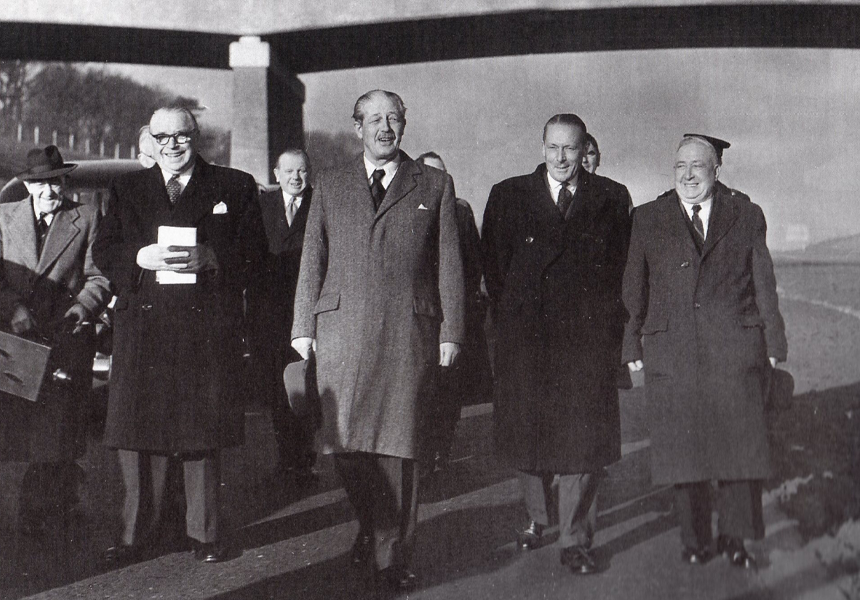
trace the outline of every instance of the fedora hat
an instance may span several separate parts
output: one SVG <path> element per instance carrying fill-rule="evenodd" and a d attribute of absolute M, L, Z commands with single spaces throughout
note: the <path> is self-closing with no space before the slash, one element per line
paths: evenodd
<path fill-rule="evenodd" d="M 49 179 L 63 175 L 70 172 L 77 167 L 77 164 L 65 163 L 57 147 L 51 144 L 43 149 L 35 148 L 29 151 L 27 155 L 27 169 L 17 175 L 18 179 L 24 181 L 32 181 Z"/>
<path fill-rule="evenodd" d="M 297 417 L 308 420 L 312 426 L 314 430 L 319 428 L 322 419 L 320 398 L 317 385 L 315 357 L 312 353 L 310 358 L 288 364 L 284 370 L 283 379 L 290 408 Z"/>

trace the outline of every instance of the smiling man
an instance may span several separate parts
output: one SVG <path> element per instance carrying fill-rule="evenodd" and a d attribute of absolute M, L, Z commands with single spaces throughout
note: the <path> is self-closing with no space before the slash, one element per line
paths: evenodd
<path fill-rule="evenodd" d="M 625 329 L 623 358 L 632 372 L 644 369 L 648 401 L 652 483 L 675 485 L 676 509 L 681 527 L 682 561 L 702 565 L 713 556 L 714 549 L 725 554 L 733 566 L 752 568 L 756 561 L 746 548 L 743 540 L 764 537 L 761 481 L 771 474 L 763 394 L 772 367 L 786 358 L 787 347 L 783 320 L 779 311 L 773 265 L 766 244 L 766 224 L 762 210 L 745 195 L 719 183 L 723 151 L 730 143 L 710 136 L 685 133 L 677 149 L 674 166 L 675 188 L 636 210 L 624 283 L 624 302 L 630 317 Z M 717 481 L 718 540 L 713 548 L 711 482 Z"/>
<path fill-rule="evenodd" d="M 186 502 L 186 531 L 199 561 L 216 562 L 225 559 L 217 508 L 220 449 L 243 443 L 244 411 L 239 387 L 242 352 L 243 291 L 266 255 L 255 180 L 248 173 L 209 164 L 198 155 L 199 130 L 192 112 L 181 108 L 161 108 L 152 115 L 150 131 L 156 164 L 148 169 L 121 176 L 112 183 L 108 212 L 93 250 L 94 260 L 111 280 L 116 294 L 111 382 L 104 442 L 108 447 L 118 449 L 126 492 L 121 540 L 104 555 L 107 561 L 124 562 L 141 557 L 159 541 L 158 523 L 169 456 L 183 462 Z M 196 235 L 195 245 L 167 246 L 157 243 L 161 226 L 182 227 Z M 192 282 L 168 284 L 158 274 L 168 272 L 196 275 Z M 152 514 L 144 515 L 145 497 L 151 496 Z"/>
<path fill-rule="evenodd" d="M 558 492 L 561 562 L 576 574 L 597 573 L 602 566 L 590 550 L 597 521 L 596 489 L 602 469 L 620 458 L 620 425 L 616 377 L 625 312 L 621 303 L 621 282 L 629 236 L 628 195 L 625 186 L 588 172 L 581 165 L 586 146 L 586 125 L 575 114 L 560 114 L 551 118 L 544 127 L 542 150 L 544 161 L 532 174 L 506 179 L 492 188 L 484 215 L 482 238 L 486 281 L 496 330 L 494 419 L 496 451 L 518 471 L 530 520 L 518 535 L 518 548 L 529 551 L 539 545 L 548 522 L 550 485 L 555 474 L 560 474 Z"/>
<path fill-rule="evenodd" d="M 353 564 L 379 576 L 380 584 L 398 589 L 413 588 L 416 579 L 410 571 L 417 514 L 419 434 L 427 403 L 434 397 L 436 367 L 451 365 L 464 338 L 464 284 L 451 177 L 442 171 L 416 163 L 399 148 L 406 123 L 403 99 L 391 92 L 375 90 L 360 96 L 353 111 L 355 130 L 364 151 L 348 164 L 325 172 L 318 179 L 308 220 L 296 299 L 292 345 L 304 358 L 316 351 L 317 377 L 322 401 L 323 423 L 319 438 L 323 452 L 334 453 L 335 464 L 361 527 L 352 552 Z"/>
<path fill-rule="evenodd" d="M 268 246 L 265 264 L 246 292 L 248 339 L 252 362 L 250 385 L 262 402 L 272 407 L 274 430 L 279 452 L 279 473 L 292 477 L 299 486 L 312 483 L 316 477 L 314 470 L 313 433 L 310 424 L 298 418 L 289 407 L 282 374 L 286 365 L 300 359 L 290 343 L 295 293 L 301 259 L 306 222 L 313 198 L 313 190 L 309 183 L 311 169 L 308 157 L 303 149 L 293 147 L 280 155 L 273 171 L 281 189 L 261 194 L 260 203 Z"/>

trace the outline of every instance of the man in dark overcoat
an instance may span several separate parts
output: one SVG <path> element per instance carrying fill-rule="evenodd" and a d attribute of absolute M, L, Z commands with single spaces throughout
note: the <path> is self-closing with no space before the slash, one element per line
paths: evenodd
<path fill-rule="evenodd" d="M 293 345 L 304 358 L 315 348 L 318 386 L 322 402 L 323 424 L 318 436 L 323 452 L 334 453 L 335 464 L 361 527 L 352 552 L 353 562 L 380 576 L 380 584 L 401 589 L 413 587 L 416 579 L 410 570 L 417 514 L 419 427 L 427 402 L 433 399 L 437 365 L 448 366 L 453 362 L 464 335 L 463 267 L 459 247 L 451 177 L 439 170 L 417 164 L 399 149 L 405 126 L 405 106 L 397 94 L 376 89 L 361 96 L 354 107 L 354 125 L 365 151 L 347 164 L 321 174 L 316 183 L 314 200 L 309 213 L 295 306 Z"/>
<path fill-rule="evenodd" d="M 479 234 L 471 207 L 465 199 L 456 198 L 455 210 L 461 251 L 463 258 L 466 302 L 465 311 L 465 341 L 456 362 L 449 367 L 440 367 L 436 398 L 431 403 L 425 419 L 426 439 L 422 461 L 422 474 L 429 475 L 447 467 L 461 410 L 464 403 L 477 404 L 491 401 L 492 375 L 484 327 L 487 303 L 486 296 L 481 289 L 483 270 Z M 444 162 L 438 154 L 432 151 L 423 153 L 415 161 L 447 172 Z"/>
<path fill-rule="evenodd" d="M 596 522 L 596 488 L 602 468 L 620 459 L 620 421 L 616 380 L 625 315 L 621 300 L 621 283 L 630 229 L 627 188 L 581 168 L 587 127 L 577 115 L 563 114 L 552 117 L 543 128 L 543 163 L 532 174 L 507 179 L 492 188 L 484 215 L 482 236 L 486 280 L 496 332 L 494 418 L 496 451 L 518 471 L 531 523 L 517 537 L 521 549 L 535 548 L 548 521 L 547 498 L 554 474 L 559 474 L 559 515 L 561 559 L 574 573 L 587 574 L 599 570 L 590 549 Z"/>
<path fill-rule="evenodd" d="M 682 138 L 675 158 L 675 188 L 635 211 L 628 262 L 624 278 L 624 302 L 629 314 L 624 340 L 623 359 L 634 372 L 644 367 L 651 440 L 652 481 L 656 484 L 674 484 L 685 563 L 702 564 L 712 556 L 710 482 L 718 482 L 719 537 L 717 547 L 735 566 L 751 568 L 755 562 L 744 547 L 744 539 L 759 538 L 764 534 L 760 481 L 771 474 L 763 394 L 770 368 L 786 358 L 787 347 L 783 320 L 779 311 L 773 267 L 766 243 L 766 225 L 762 210 L 745 195 L 718 183 L 725 140 L 689 133 Z"/>
<path fill-rule="evenodd" d="M 237 390 L 242 354 L 243 291 L 252 273 L 265 259 L 265 240 L 254 178 L 243 172 L 209 164 L 198 155 L 199 131 L 195 117 L 186 109 L 158 109 L 151 118 L 150 129 L 157 164 L 149 169 L 121 176 L 112 183 L 108 211 L 94 249 L 94 259 L 115 286 L 116 300 L 111 382 L 104 439 L 106 446 L 118 449 L 126 493 L 123 515 L 123 533 L 119 544 L 108 551 L 106 558 L 122 561 L 138 555 L 158 518 L 169 457 L 177 457 L 183 464 L 186 500 L 186 530 L 199 561 L 216 562 L 224 557 L 218 521 L 219 450 L 243 443 L 244 429 L 243 405 Z M 182 227 L 182 234 L 193 233 L 197 239 L 174 245 L 166 239 L 159 246 L 163 226 Z M 141 499 L 150 487 L 153 509 L 149 520 L 141 513 Z"/>
<path fill-rule="evenodd" d="M 303 149 L 288 149 L 280 155 L 273 171 L 281 189 L 260 194 L 260 204 L 268 248 L 265 262 L 246 292 L 248 341 L 252 362 L 250 385 L 261 400 L 272 408 L 274 430 L 279 452 L 279 473 L 294 476 L 297 483 L 306 484 L 314 480 L 313 425 L 300 419 L 290 409 L 283 381 L 283 372 L 286 365 L 301 358 L 290 344 L 294 302 L 306 222 L 312 200 L 313 191 L 309 183 L 311 172 L 310 160 Z"/>
<path fill-rule="evenodd" d="M 20 502 L 20 524 L 25 533 L 48 534 L 50 517 L 67 515 L 77 501 L 78 469 L 74 461 L 84 455 L 86 444 L 87 399 L 92 383 L 92 363 L 95 350 L 93 325 L 89 322 L 102 311 L 110 298 L 109 283 L 93 263 L 92 247 L 100 221 L 99 207 L 74 202 L 63 194 L 64 177 L 77 166 L 66 164 L 56 146 L 30 150 L 27 156 L 28 169 L 17 176 L 25 185 L 29 194 L 27 198 L 0 206 L 0 318 L 3 330 L 52 347 L 51 356 L 52 365 L 66 372 L 71 378 L 64 382 L 45 381 L 35 402 L 0 392 L 0 460 L 28 461 Z"/>

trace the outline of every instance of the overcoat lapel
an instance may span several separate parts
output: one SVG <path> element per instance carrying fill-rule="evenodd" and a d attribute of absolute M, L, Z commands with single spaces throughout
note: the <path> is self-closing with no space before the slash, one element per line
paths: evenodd
<path fill-rule="evenodd" d="M 703 259 L 728 232 L 737 220 L 737 212 L 735 202 L 730 196 L 720 193 L 714 196 L 707 237 L 705 241 L 702 253 Z"/>
<path fill-rule="evenodd" d="M 209 165 L 197 156 L 197 161 L 188 184 L 180 196 L 173 209 L 173 222 L 178 223 L 196 224 L 199 220 L 211 213 L 215 205 L 211 199 L 216 197 L 214 190 L 210 190 L 211 183 Z"/>
<path fill-rule="evenodd" d="M 302 201 L 298 209 L 294 215 L 292 225 L 287 226 L 286 215 L 282 210 L 284 227 L 282 240 L 286 241 L 298 235 L 303 235 L 312 197 L 312 190 L 309 186 L 304 192 L 302 197 Z"/>
<path fill-rule="evenodd" d="M 163 223 L 169 221 L 170 201 L 159 165 L 156 165 L 145 171 L 146 177 L 144 183 L 146 189 L 134 198 L 134 206 L 141 223 L 147 226 L 153 223 Z"/>
<path fill-rule="evenodd" d="M 682 243 L 690 248 L 693 256 L 700 257 L 701 255 L 699 248 L 697 247 L 691 231 L 692 225 L 687 217 L 680 200 L 676 193 L 673 191 L 662 200 L 663 204 L 660 210 L 665 214 L 659 219 L 659 223 L 664 224 L 664 228 L 668 237 L 672 238 L 682 240 Z"/>
<path fill-rule="evenodd" d="M 58 211 L 55 215 L 46 237 L 43 249 L 36 268 L 36 273 L 40 275 L 46 272 L 76 236 L 81 232 L 76 223 L 79 217 L 79 211 L 74 206 Z"/>
<path fill-rule="evenodd" d="M 387 211 L 403 198 L 417 186 L 417 179 L 421 173 L 420 169 L 406 154 L 401 152 L 401 163 L 398 168 L 396 173 L 388 188 L 381 204 L 376 213 L 377 222 L 382 216 Z"/>
<path fill-rule="evenodd" d="M 38 261 L 38 248 L 37 235 L 35 225 L 35 216 L 33 210 L 32 197 L 28 197 L 26 201 L 20 203 L 14 213 L 14 221 L 18 224 L 17 231 L 20 238 L 20 245 L 17 251 L 25 267 L 30 270 L 35 272 Z"/>
<path fill-rule="evenodd" d="M 529 191 L 526 195 L 526 204 L 527 218 L 533 221 L 535 227 L 527 229 L 534 230 L 530 235 L 536 238 L 534 242 L 541 251 L 540 268 L 542 270 L 562 254 L 566 247 L 563 236 L 564 226 L 564 221 L 555 203 L 552 199 L 547 183 L 545 166 L 541 165 L 528 179 Z"/>

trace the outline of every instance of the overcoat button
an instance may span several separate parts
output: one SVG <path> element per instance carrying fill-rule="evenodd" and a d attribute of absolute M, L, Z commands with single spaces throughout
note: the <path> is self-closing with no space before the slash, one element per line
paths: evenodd
<path fill-rule="evenodd" d="M 154 305 L 148 303 L 146 304 L 141 305 L 141 308 L 146 311 L 150 310 L 153 306 Z"/>
<path fill-rule="evenodd" d="M 694 303 L 694 309 L 698 309 L 702 307 L 701 306 L 699 303 Z"/>
<path fill-rule="evenodd" d="M 527 236 L 525 239 L 525 242 L 529 244 L 533 243 L 534 239 L 535 238 L 531 236 Z"/>
<path fill-rule="evenodd" d="M 690 262 L 688 261 L 683 261 L 680 266 L 683 268 L 686 268 L 690 266 Z"/>

